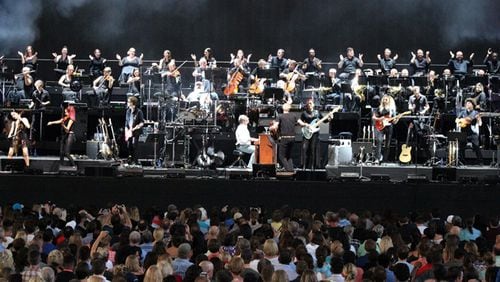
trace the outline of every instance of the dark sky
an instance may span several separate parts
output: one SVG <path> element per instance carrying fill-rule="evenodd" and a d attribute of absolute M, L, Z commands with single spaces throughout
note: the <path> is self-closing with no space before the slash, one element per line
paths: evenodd
<path fill-rule="evenodd" d="M 276 52 L 276 48 L 285 48 L 288 57 L 303 59 L 310 47 L 315 48 L 319 57 L 326 61 L 337 61 L 340 53 L 350 46 L 365 54 L 367 61 L 375 61 L 375 55 L 388 46 L 401 56 L 400 62 L 409 60 L 410 51 L 421 48 L 430 50 L 434 60 L 444 62 L 448 59 L 448 50 L 463 49 L 466 54 L 475 51 L 477 56 L 482 59 L 488 47 L 500 48 L 500 1 L 472 0 L 437 1 L 433 0 L 378 0 L 374 1 L 362 0 L 240 0 L 236 1 L 222 0 L 133 0 L 129 1 L 117 0 L 0 0 L 0 53 L 15 57 L 15 51 L 24 49 L 26 45 L 33 44 L 39 52 L 39 57 L 49 58 L 51 52 L 60 50 L 65 44 L 80 58 L 85 58 L 96 47 L 101 48 L 105 57 L 110 58 L 117 52 L 124 54 L 129 47 L 133 46 L 148 59 L 159 59 L 164 48 L 172 50 L 176 58 L 185 59 L 192 51 L 199 55 L 205 47 L 212 47 L 218 60 L 227 60 L 230 52 L 235 52 L 239 47 L 254 54 L 254 60 Z"/>

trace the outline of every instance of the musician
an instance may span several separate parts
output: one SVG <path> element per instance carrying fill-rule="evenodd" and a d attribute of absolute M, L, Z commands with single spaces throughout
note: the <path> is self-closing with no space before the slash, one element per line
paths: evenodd
<path fill-rule="evenodd" d="M 68 54 L 68 50 L 67 46 L 63 46 L 61 50 L 61 54 L 59 56 L 56 52 L 52 53 L 53 57 L 54 57 L 54 61 L 56 65 L 56 70 L 55 68 L 56 73 L 64 73 L 68 66 L 73 64 L 73 60 L 76 56 L 75 54 L 69 55 Z"/>
<path fill-rule="evenodd" d="M 380 69 L 381 69 L 382 73 L 387 74 L 394 68 L 396 64 L 396 60 L 398 59 L 398 54 L 391 58 L 392 52 L 389 48 L 384 49 L 384 54 L 383 58 L 379 53 L 377 56 L 378 61 Z"/>
<path fill-rule="evenodd" d="M 487 54 L 484 59 L 483 64 L 485 64 L 487 68 L 487 72 L 490 74 L 495 75 L 499 75 L 500 73 L 500 65 L 498 61 L 498 54 L 497 52 L 493 52 L 491 48 L 489 48 L 487 52 Z"/>
<path fill-rule="evenodd" d="M 196 81 L 195 84 L 193 91 L 190 93 L 188 95 L 184 100 L 188 101 L 189 103 L 194 102 L 199 102 L 201 105 L 201 101 L 202 97 L 208 96 L 209 97 L 208 95 L 203 95 L 206 93 L 203 88 L 203 83 L 200 81 Z"/>
<path fill-rule="evenodd" d="M 11 159 L 15 153 L 17 156 L 18 148 L 21 147 L 24 161 L 26 167 L 29 167 L 30 162 L 27 144 L 28 144 L 28 135 L 27 130 L 29 130 L 30 126 L 29 122 L 27 118 L 21 116 L 21 114 L 15 111 L 11 111 L 9 116 L 12 121 L 9 132 L 8 137 L 11 141 L 8 153 L 8 158 Z"/>
<path fill-rule="evenodd" d="M 420 92 L 420 87 L 416 86 L 412 86 L 411 89 L 413 94 L 410 97 L 408 103 L 408 109 L 415 115 L 424 115 L 428 112 L 429 108 L 429 105 L 426 96 L 422 95 Z"/>
<path fill-rule="evenodd" d="M 425 58 L 424 56 L 424 52 L 422 49 L 418 49 L 416 53 L 412 52 L 411 53 L 412 58 L 411 58 L 410 62 L 410 66 L 412 67 L 414 76 L 422 76 L 426 74 L 429 70 L 430 64 L 431 64 L 430 51 L 426 51 L 425 54 Z"/>
<path fill-rule="evenodd" d="M 319 142 L 319 132 L 315 132 L 310 139 L 303 137 L 302 142 L 301 160 L 303 169 L 310 168 L 312 169 L 321 167 L 320 151 Z M 310 127 L 313 121 L 318 120 L 322 118 L 322 114 L 317 110 L 315 108 L 313 99 L 309 99 L 306 104 L 305 108 L 297 122 L 301 127 Z"/>
<path fill-rule="evenodd" d="M 37 68 L 37 57 L 38 53 L 34 51 L 33 47 L 31 45 L 27 46 L 24 53 L 18 51 L 18 53 L 21 58 L 21 60 L 23 67 L 27 67 L 31 70 L 36 70 Z"/>
<path fill-rule="evenodd" d="M 48 105 L 50 104 L 50 97 L 48 91 L 44 89 L 44 84 L 42 80 L 38 80 L 34 83 L 35 89 L 33 92 L 31 98 L 32 100 L 28 108 L 38 110 L 43 109 Z"/>
<path fill-rule="evenodd" d="M 288 59 L 285 58 L 285 50 L 283 49 L 279 49 L 277 50 L 277 54 L 276 56 L 272 56 L 270 53 L 268 57 L 269 68 L 277 68 L 279 71 L 279 73 L 283 72 L 286 68 L 288 64 Z"/>
<path fill-rule="evenodd" d="M 457 51 L 455 55 L 451 50 L 450 52 L 450 59 L 448 63 L 448 66 L 452 73 L 456 76 L 465 76 L 470 70 L 473 66 L 473 62 L 472 60 L 474 56 L 474 52 L 469 56 L 469 60 L 464 59 L 464 56 L 462 51 Z"/>
<path fill-rule="evenodd" d="M 375 158 L 376 158 L 375 163 L 378 164 L 383 161 L 388 161 L 390 150 L 390 144 L 392 136 L 393 130 L 393 123 L 387 124 L 382 131 L 374 129 L 376 147 Z M 390 95 L 384 95 L 378 108 L 373 111 L 372 118 L 373 122 L 382 121 L 386 118 L 390 118 L 395 117 L 396 113 L 396 108 L 394 100 Z M 382 155 L 382 144 L 384 141 L 384 149 Z"/>
<path fill-rule="evenodd" d="M 127 80 L 128 89 L 127 96 L 133 96 L 138 98 L 140 96 L 141 84 L 141 80 L 140 73 L 138 68 L 135 68 L 130 75 Z"/>
<path fill-rule="evenodd" d="M 239 124 L 235 132 L 236 142 L 236 149 L 244 153 L 251 154 L 248 164 L 248 168 L 252 169 L 254 163 L 255 157 L 255 146 L 251 143 L 260 141 L 256 138 L 251 137 L 248 128 L 249 120 L 248 116 L 244 115 L 239 115 L 238 120 Z"/>
<path fill-rule="evenodd" d="M 14 75 L 15 83 L 15 90 L 10 92 L 7 98 L 7 104 L 11 106 L 15 106 L 19 105 L 21 99 L 25 99 L 27 97 L 32 94 L 33 84 L 34 80 L 30 73 L 32 73 L 28 67 L 22 67 L 22 73 Z"/>
<path fill-rule="evenodd" d="M 308 57 L 304 59 L 302 66 L 302 70 L 304 71 L 307 76 L 307 78 L 305 82 L 305 86 L 306 88 L 310 86 L 313 87 L 319 86 L 318 74 L 321 72 L 322 68 L 322 61 L 316 57 L 316 55 L 315 51 L 312 47 L 308 52 Z"/>
<path fill-rule="evenodd" d="M 203 83 L 204 91 L 209 92 L 211 88 L 211 84 L 210 79 L 206 74 L 207 70 L 209 69 L 207 61 L 204 57 L 199 60 L 199 65 L 195 69 L 191 75 L 195 78 L 195 82 L 200 81 Z"/>
<path fill-rule="evenodd" d="M 427 75 L 427 86 L 425 87 L 426 93 L 425 92 L 426 97 L 431 98 L 433 95 L 436 89 L 438 89 L 438 76 L 434 70 L 430 70 L 428 74 Z"/>
<path fill-rule="evenodd" d="M 71 63 L 70 65 L 68 65 L 66 69 L 66 73 L 61 76 L 58 82 L 59 85 L 63 87 L 62 94 L 64 95 L 64 99 L 67 100 L 75 100 L 76 98 L 77 93 L 75 91 L 71 90 L 71 83 L 73 82 L 74 78 L 74 67 Z"/>
<path fill-rule="evenodd" d="M 242 49 L 239 49 L 237 52 L 236 57 L 232 52 L 230 55 L 230 65 L 233 67 L 235 67 L 234 61 L 236 58 L 240 60 L 240 64 L 244 66 L 246 68 L 250 69 L 249 64 L 252 54 L 249 54 L 246 58 Z"/>
<path fill-rule="evenodd" d="M 76 111 L 74 107 L 68 103 L 64 103 L 64 117 L 58 120 L 47 122 L 48 126 L 57 124 L 61 125 L 60 150 L 60 162 L 61 166 L 64 160 L 64 157 L 67 157 L 69 161 L 71 166 L 75 167 L 76 165 L 72 156 L 71 155 L 71 148 L 73 144 L 76 140 L 75 135 L 73 130 L 73 126 L 76 121 Z"/>
<path fill-rule="evenodd" d="M 353 112 L 361 110 L 361 104 L 365 99 L 364 91 L 365 93 L 366 89 L 366 85 L 360 84 L 361 78 L 365 76 L 361 69 L 356 69 L 354 75 L 353 79 L 351 81 L 351 88 L 353 93 L 344 93 L 344 104 L 346 107 L 346 111 L 353 111 Z"/>
<path fill-rule="evenodd" d="M 356 69 L 361 68 L 362 68 L 364 64 L 363 59 L 363 54 L 359 53 L 359 58 L 354 55 L 355 53 L 353 48 L 349 46 L 346 50 L 346 56 L 345 58 L 342 54 L 339 56 L 340 60 L 338 64 L 338 69 L 341 73 L 339 74 L 339 78 L 343 80 L 347 80 L 353 74 L 354 74 Z"/>
<path fill-rule="evenodd" d="M 32 94 L 32 100 L 29 106 L 30 109 L 33 109 L 29 140 L 31 141 L 31 148 L 33 155 L 37 156 L 36 149 L 37 142 L 40 138 L 42 133 L 43 116 L 43 112 L 46 106 L 50 104 L 50 97 L 48 91 L 44 89 L 44 84 L 42 80 L 38 80 L 34 83 L 35 89 Z M 34 128 L 38 125 L 37 129 Z"/>
<path fill-rule="evenodd" d="M 104 104 L 102 103 L 108 104 L 113 89 L 114 79 L 112 75 L 112 71 L 110 67 L 106 67 L 103 71 L 103 75 L 100 76 L 96 78 L 93 82 L 93 86 L 95 95 L 98 97 L 100 104 Z"/>
<path fill-rule="evenodd" d="M 119 79 L 120 83 L 127 83 L 129 77 L 135 69 L 138 69 L 142 64 L 144 54 L 141 54 L 138 58 L 136 55 L 136 49 L 132 47 L 127 51 L 127 56 L 122 59 L 122 57 L 118 54 L 116 54 L 116 58 L 119 62 L 118 61 L 118 65 L 122 67 L 121 73 Z"/>
<path fill-rule="evenodd" d="M 94 80 L 103 75 L 104 71 L 106 67 L 106 61 L 108 61 L 101 56 L 101 52 L 99 49 L 95 49 L 93 55 L 89 55 L 90 62 L 89 65 L 89 73 L 90 75 Z"/>
<path fill-rule="evenodd" d="M 281 72 L 279 76 L 282 82 L 278 82 L 278 87 L 283 88 L 287 97 L 286 101 L 290 101 L 292 96 L 302 89 L 302 82 L 306 80 L 307 77 L 303 73 L 302 69 L 298 68 L 298 63 L 294 60 L 289 60 L 287 68 Z"/>
<path fill-rule="evenodd" d="M 167 65 L 167 69 L 163 72 L 161 76 L 163 77 L 165 84 L 165 91 L 167 96 L 171 98 L 175 98 L 177 99 L 181 98 L 182 95 L 181 90 L 181 74 L 179 70 L 177 69 L 175 60 L 171 60 Z"/>
<path fill-rule="evenodd" d="M 328 87 L 331 87 L 331 90 L 329 94 L 327 94 L 327 98 L 329 99 L 333 99 L 333 104 L 338 105 L 340 105 L 342 101 L 341 100 L 341 91 L 340 93 L 341 87 L 341 82 L 339 78 L 337 78 L 337 70 L 334 68 L 330 68 L 328 72 L 328 76 L 329 80 Z"/>
<path fill-rule="evenodd" d="M 199 59 L 201 63 L 201 59 L 205 59 L 208 68 L 212 69 L 217 67 L 216 59 L 215 58 L 213 54 L 213 50 L 210 48 L 205 48 L 204 50 L 203 57 Z M 196 67 L 198 67 L 196 56 L 195 54 L 191 54 L 191 58 L 193 59 L 195 66 Z"/>
<path fill-rule="evenodd" d="M 247 88 L 249 82 L 248 79 L 249 79 L 251 70 L 248 64 L 244 64 L 244 63 L 245 62 L 238 58 L 234 58 L 233 63 L 233 67 L 229 69 L 227 75 L 227 79 L 228 83 L 229 83 L 235 74 L 236 72 L 240 72 L 243 76 L 242 80 L 240 81 L 238 89 L 239 88 Z"/>
<path fill-rule="evenodd" d="M 278 157 L 281 164 L 286 171 L 293 171 L 294 169 L 292 154 L 295 141 L 295 126 L 298 122 L 296 115 L 290 114 L 291 105 L 287 103 L 283 105 L 283 113 L 278 117 L 278 122 L 274 124 L 272 129 L 276 129 L 279 134 L 279 142 Z"/>
<path fill-rule="evenodd" d="M 159 71 L 162 72 L 167 71 L 168 69 L 168 65 L 174 60 L 172 56 L 172 54 L 170 50 L 164 50 L 163 55 L 163 56 L 160 60 L 158 66 Z"/>
<path fill-rule="evenodd" d="M 483 162 L 483 158 L 481 150 L 479 144 L 479 128 L 482 124 L 482 121 L 478 111 L 475 110 L 475 100 L 468 98 L 465 102 L 465 108 L 457 115 L 457 119 L 455 121 L 458 125 L 461 121 L 463 125 L 461 129 L 462 132 L 466 132 L 467 136 L 466 142 L 459 142 L 459 159 L 463 162 L 465 159 L 465 150 L 467 142 L 471 142 L 473 149 L 475 152 L 480 164 L 484 163 Z"/>
<path fill-rule="evenodd" d="M 483 84 L 479 82 L 475 84 L 474 89 L 474 90 L 471 97 L 474 101 L 475 105 L 476 103 L 475 109 L 479 111 L 486 111 L 487 109 L 487 98 L 485 93 Z"/>
<path fill-rule="evenodd" d="M 137 147 L 139 138 L 144 124 L 144 120 L 143 113 L 140 108 L 137 107 L 138 101 L 136 97 L 130 96 L 127 100 L 127 108 L 125 123 L 125 137 L 127 144 L 127 148 L 129 153 L 128 162 L 133 165 L 138 163 L 138 160 L 136 152 Z"/>

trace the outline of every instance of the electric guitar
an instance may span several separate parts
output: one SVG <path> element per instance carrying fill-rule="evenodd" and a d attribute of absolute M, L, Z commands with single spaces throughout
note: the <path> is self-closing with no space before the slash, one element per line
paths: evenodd
<path fill-rule="evenodd" d="M 343 108 L 341 107 L 343 106 L 338 106 L 322 118 L 320 119 L 317 118 L 311 121 L 309 125 L 307 126 L 302 127 L 302 133 L 304 138 L 309 139 L 313 136 L 313 134 L 319 131 L 320 130 L 319 125 L 329 118 L 333 114 Z"/>
<path fill-rule="evenodd" d="M 382 131 L 384 128 L 392 123 L 397 123 L 401 117 L 407 115 L 411 114 L 411 111 L 407 111 L 397 115 L 394 117 L 384 117 L 383 119 L 375 121 L 375 127 L 378 131 Z"/>
<path fill-rule="evenodd" d="M 407 164 L 411 162 L 411 154 L 412 146 L 408 146 L 411 130 L 413 126 L 413 125 L 411 122 L 408 128 L 406 143 L 402 145 L 401 150 L 400 156 L 399 157 L 399 161 L 404 164 Z"/>

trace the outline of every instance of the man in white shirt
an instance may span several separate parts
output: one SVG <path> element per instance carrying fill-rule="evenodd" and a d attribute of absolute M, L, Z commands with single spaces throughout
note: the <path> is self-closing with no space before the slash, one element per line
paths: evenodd
<path fill-rule="evenodd" d="M 245 115 L 240 115 L 238 119 L 239 123 L 235 133 L 236 139 L 236 145 L 238 150 L 251 155 L 248 166 L 251 169 L 254 162 L 255 154 L 255 146 L 251 143 L 259 140 L 256 138 L 252 138 L 248 129 L 249 118 Z"/>

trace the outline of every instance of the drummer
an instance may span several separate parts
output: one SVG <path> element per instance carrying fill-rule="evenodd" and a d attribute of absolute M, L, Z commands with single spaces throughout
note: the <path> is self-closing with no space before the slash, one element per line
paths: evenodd
<path fill-rule="evenodd" d="M 201 109 L 209 109 L 210 105 L 211 105 L 212 101 L 210 94 L 205 91 L 204 92 L 203 82 L 199 81 L 198 80 L 195 84 L 194 90 L 187 96 L 186 100 L 189 104 L 198 102 L 200 106 Z"/>

